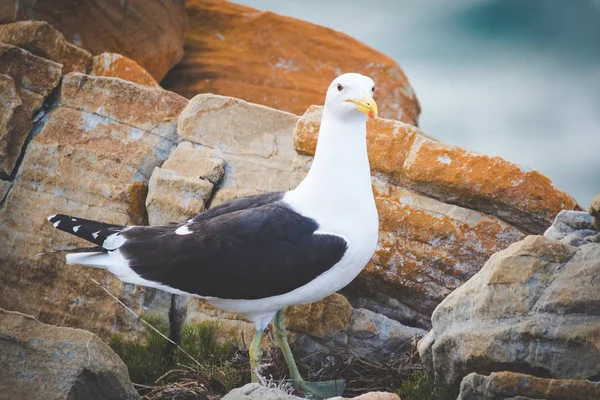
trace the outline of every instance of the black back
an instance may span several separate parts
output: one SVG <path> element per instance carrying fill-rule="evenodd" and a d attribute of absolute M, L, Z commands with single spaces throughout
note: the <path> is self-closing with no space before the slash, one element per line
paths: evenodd
<path fill-rule="evenodd" d="M 336 264 L 343 256 L 347 247 L 346 241 L 340 236 L 313 234 L 319 227 L 316 222 L 297 213 L 280 203 L 275 203 L 216 215 L 211 218 L 197 218 L 186 226 L 192 233 L 185 236 L 174 233 L 178 226 L 138 227 L 122 233 L 127 240 L 120 250 L 133 270 L 142 277 L 193 294 L 231 299 L 257 299 L 287 293 L 309 282 Z"/>

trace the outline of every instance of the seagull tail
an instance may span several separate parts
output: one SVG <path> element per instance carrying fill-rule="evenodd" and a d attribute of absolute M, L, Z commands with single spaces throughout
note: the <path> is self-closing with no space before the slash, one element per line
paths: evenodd
<path fill-rule="evenodd" d="M 99 246 L 102 246 L 107 237 L 124 229 L 126 227 L 119 225 L 107 224 L 107 223 L 84 219 L 61 214 L 56 214 L 46 218 L 52 223 L 55 228 L 86 240 Z"/>

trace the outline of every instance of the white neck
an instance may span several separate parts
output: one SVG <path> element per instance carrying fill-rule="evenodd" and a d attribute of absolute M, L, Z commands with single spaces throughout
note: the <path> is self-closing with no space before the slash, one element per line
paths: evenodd
<path fill-rule="evenodd" d="M 334 115 L 330 115 L 324 110 L 316 151 L 312 166 L 307 176 L 298 187 L 285 197 L 296 209 L 306 215 L 311 215 L 320 220 L 330 220 L 332 216 L 339 216 L 343 214 L 369 212 L 375 210 L 367 151 L 366 134 L 366 116 L 360 116 L 349 119 L 338 118 Z"/>

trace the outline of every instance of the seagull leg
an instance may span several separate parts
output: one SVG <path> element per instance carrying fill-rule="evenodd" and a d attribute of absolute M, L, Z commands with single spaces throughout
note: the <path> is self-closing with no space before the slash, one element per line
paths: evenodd
<path fill-rule="evenodd" d="M 275 332 L 276 339 L 285 359 L 289 369 L 291 377 L 299 388 L 306 394 L 309 394 L 316 398 L 323 399 L 336 396 L 340 396 L 345 388 L 345 384 L 344 380 L 339 380 L 320 382 L 309 382 L 304 380 L 301 376 L 299 372 L 288 342 L 284 319 L 283 310 L 279 310 L 274 318 Z"/>
<path fill-rule="evenodd" d="M 261 362 L 263 352 L 260 347 L 261 340 L 263 332 L 263 330 L 257 329 L 254 336 L 249 349 L 250 364 L 251 370 L 251 382 L 258 382 L 258 377 L 257 379 L 256 371 L 259 366 Z"/>

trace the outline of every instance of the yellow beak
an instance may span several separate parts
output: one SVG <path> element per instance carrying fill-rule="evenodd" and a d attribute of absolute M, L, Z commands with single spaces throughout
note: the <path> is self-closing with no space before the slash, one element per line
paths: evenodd
<path fill-rule="evenodd" d="M 369 118 L 373 118 L 378 116 L 378 108 L 376 103 L 373 98 L 369 96 L 365 93 L 362 100 L 352 99 L 344 100 L 355 104 L 357 109 L 362 112 L 366 114 Z"/>

